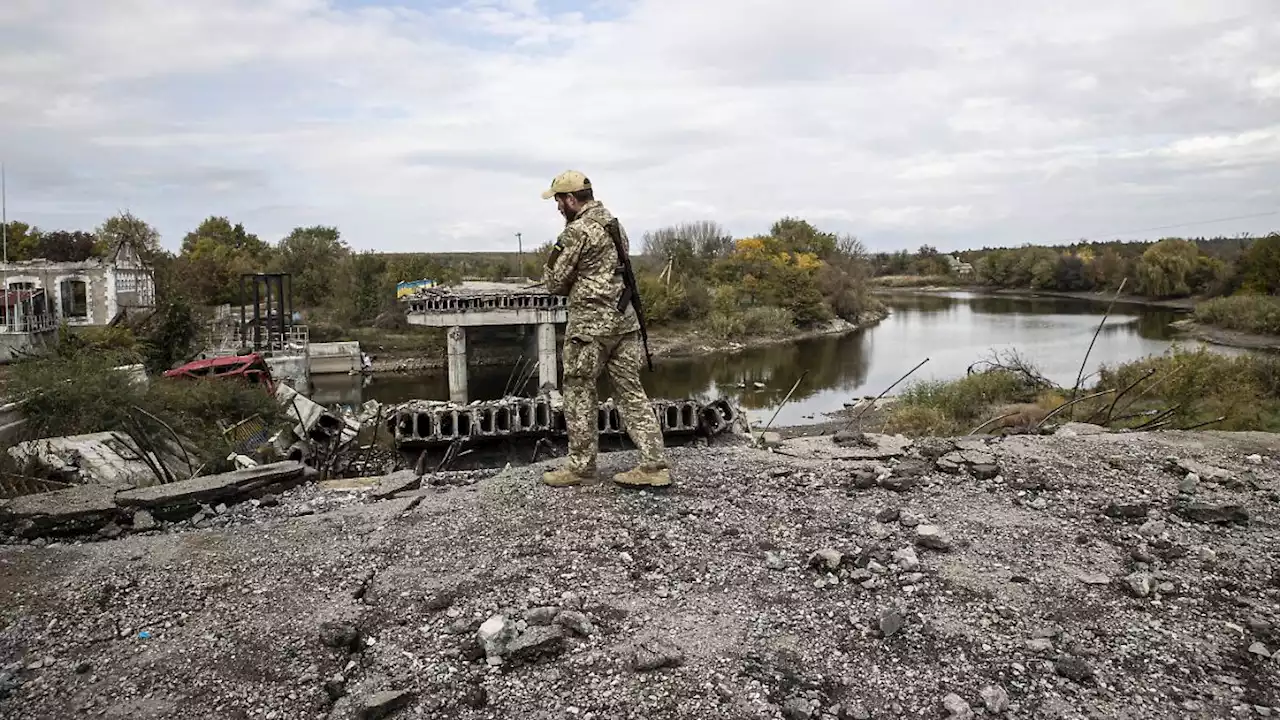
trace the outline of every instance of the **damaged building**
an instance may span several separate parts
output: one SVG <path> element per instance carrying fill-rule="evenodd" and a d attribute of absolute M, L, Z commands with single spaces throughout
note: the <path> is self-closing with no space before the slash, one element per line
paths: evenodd
<path fill-rule="evenodd" d="M 120 242 L 107 256 L 76 262 L 57 262 L 41 259 L 0 263 L 4 286 L 0 306 L 0 362 L 7 362 L 20 353 L 37 352 L 62 322 L 73 327 L 103 326 L 132 311 L 154 309 L 156 297 L 154 275 L 132 242 Z"/>

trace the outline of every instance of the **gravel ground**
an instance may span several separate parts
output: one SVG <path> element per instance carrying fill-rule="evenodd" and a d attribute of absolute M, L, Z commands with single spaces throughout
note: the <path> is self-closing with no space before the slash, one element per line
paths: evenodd
<path fill-rule="evenodd" d="M 608 484 L 556 491 L 535 484 L 540 466 L 437 476 L 439 484 L 403 497 L 375 502 L 362 492 L 302 487 L 275 499 L 112 540 L 0 546 L 0 718 L 646 718 L 1211 718 L 1280 716 L 1280 632 L 1280 552 L 1275 533 L 1280 486 L 1280 435 L 1172 433 L 1004 438 L 996 442 L 921 440 L 899 458 L 867 447 L 838 447 L 830 437 L 792 439 L 776 454 L 739 445 L 671 449 L 676 487 L 656 492 L 625 491 Z M 602 456 L 602 472 L 624 470 L 633 453 Z"/>

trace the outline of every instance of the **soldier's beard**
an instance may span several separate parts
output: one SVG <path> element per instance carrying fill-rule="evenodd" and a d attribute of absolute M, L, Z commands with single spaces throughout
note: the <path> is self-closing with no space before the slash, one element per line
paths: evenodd
<path fill-rule="evenodd" d="M 559 211 L 565 219 L 567 225 L 569 223 L 577 216 L 578 212 L 577 210 L 571 210 L 565 203 L 561 202 L 557 204 Z"/>

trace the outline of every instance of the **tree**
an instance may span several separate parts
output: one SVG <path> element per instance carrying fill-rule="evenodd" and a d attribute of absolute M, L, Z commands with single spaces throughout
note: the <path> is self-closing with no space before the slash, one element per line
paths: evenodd
<path fill-rule="evenodd" d="M 812 254 L 823 260 L 836 252 L 838 240 L 834 234 L 820 231 L 808 222 L 797 218 L 785 217 L 772 224 L 769 235 L 776 240 L 781 250 L 794 253 Z"/>
<path fill-rule="evenodd" d="M 1196 266 L 1200 253 L 1195 243 L 1186 240 L 1174 238 L 1166 238 L 1154 244 L 1144 252 L 1137 268 L 1139 291 L 1143 294 L 1157 298 L 1186 296 L 1191 294 L 1192 288 L 1189 279 Z"/>
<path fill-rule="evenodd" d="M 105 255 L 111 252 L 124 241 L 130 242 L 144 262 L 152 265 L 164 251 L 160 243 L 160 233 L 153 227 L 130 212 L 126 211 L 108 219 L 94 231 L 98 241 L 97 254 Z"/>
<path fill-rule="evenodd" d="M 1242 255 L 1239 264 L 1242 290 L 1251 293 L 1275 295 L 1280 294 L 1280 233 L 1272 233 L 1254 241 Z"/>
<path fill-rule="evenodd" d="M 256 235 L 246 232 L 242 224 L 231 225 L 227 218 L 214 216 L 208 218 L 183 238 L 180 256 L 187 268 L 186 274 L 191 283 L 194 296 L 200 303 L 213 305 L 230 303 L 238 301 L 241 274 L 262 272 L 269 262 L 271 248 Z"/>
<path fill-rule="evenodd" d="M 39 235 L 36 246 L 35 257 L 46 259 L 53 262 L 82 262 L 93 257 L 97 238 L 92 234 L 81 231 L 55 231 Z"/>
<path fill-rule="evenodd" d="M 281 272 L 289 273 L 294 300 L 300 307 L 316 307 L 322 305 L 331 295 L 336 285 L 335 278 L 342 263 L 350 253 L 350 248 L 341 240 L 338 228 L 325 226 L 297 227 L 278 244 L 275 266 Z"/>
<path fill-rule="evenodd" d="M 350 304 L 352 320 L 359 323 L 371 322 L 394 298 L 393 286 L 389 286 L 386 279 L 387 263 L 383 257 L 370 251 L 366 251 L 353 256 L 350 263 Z"/>
<path fill-rule="evenodd" d="M 9 221 L 5 229 L 5 237 L 6 253 L 9 260 L 14 261 L 34 259 L 37 253 L 37 248 L 41 232 L 38 228 L 19 221 Z"/>

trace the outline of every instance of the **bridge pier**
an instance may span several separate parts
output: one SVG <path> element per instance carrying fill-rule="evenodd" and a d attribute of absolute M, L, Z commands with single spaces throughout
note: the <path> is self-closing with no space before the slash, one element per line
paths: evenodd
<path fill-rule="evenodd" d="M 537 326 L 538 365 L 539 373 L 539 387 L 542 391 L 548 388 L 558 388 L 558 370 L 556 332 L 556 326 L 552 323 L 542 323 Z"/>
<path fill-rule="evenodd" d="M 466 338 L 466 329 L 461 326 L 453 326 L 447 330 L 447 366 L 450 400 L 455 403 L 464 404 L 468 402 L 468 384 Z"/>

